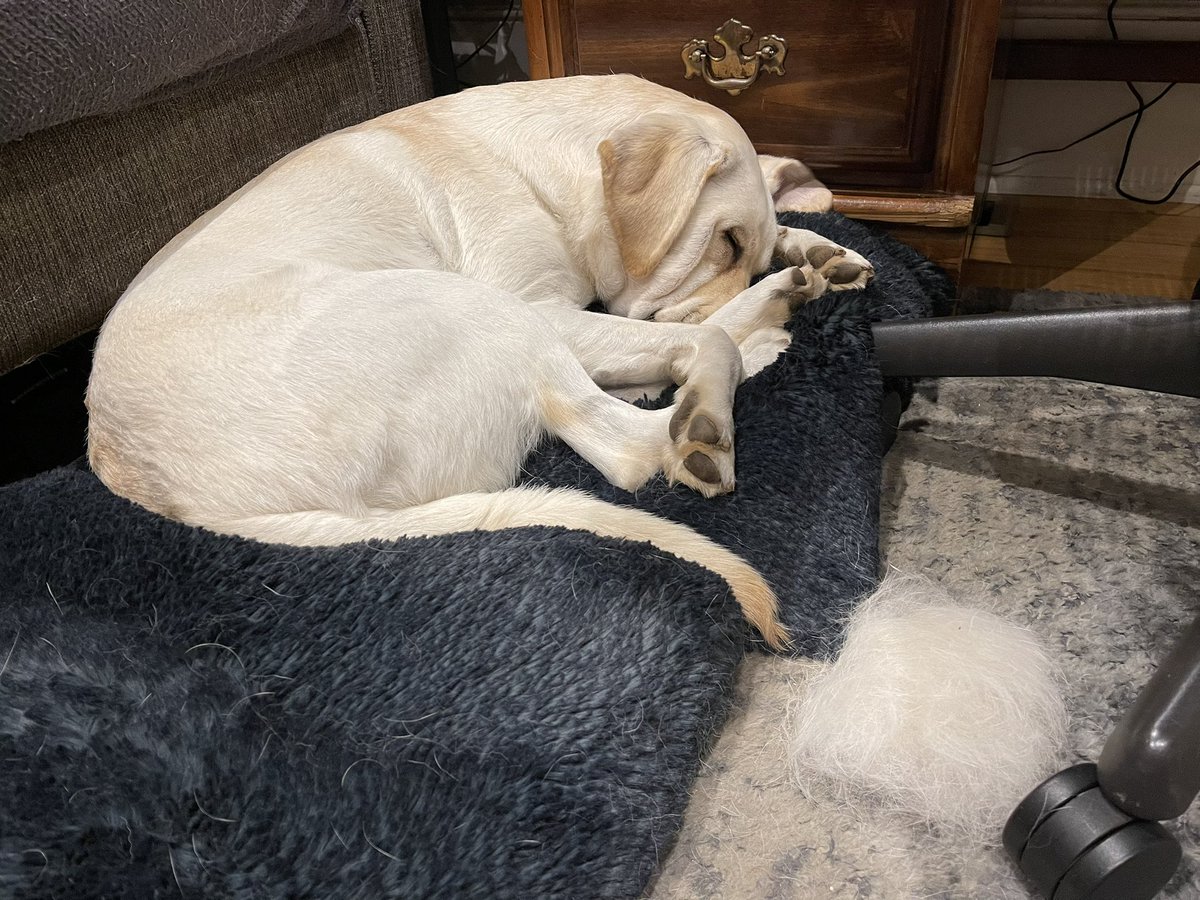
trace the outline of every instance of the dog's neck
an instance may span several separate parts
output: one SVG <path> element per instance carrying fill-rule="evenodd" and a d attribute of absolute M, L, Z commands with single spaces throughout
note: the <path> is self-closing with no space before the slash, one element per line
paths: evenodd
<path fill-rule="evenodd" d="M 602 132 L 590 148 L 582 141 L 576 146 L 548 152 L 527 165 L 519 164 L 519 174 L 539 204 L 553 219 L 570 259 L 585 267 L 581 274 L 591 286 L 594 293 L 586 302 L 597 299 L 606 302 L 618 294 L 626 285 L 627 277 L 614 231 L 605 212 L 605 200 L 597 147 L 603 138 Z"/>
<path fill-rule="evenodd" d="M 595 110 L 589 116 L 565 122 L 550 107 L 537 101 L 539 85 L 533 83 L 501 92 L 482 90 L 470 91 L 437 100 L 439 117 L 445 115 L 459 133 L 466 132 L 479 167 L 505 167 L 514 175 L 501 181 L 521 181 L 539 208 L 548 214 L 578 278 L 575 284 L 561 287 L 572 296 L 549 297 L 550 285 L 537 285 L 533 292 L 542 295 L 526 299 L 565 302 L 586 307 L 593 299 L 610 300 L 625 288 L 627 278 L 615 236 L 607 217 L 598 148 L 601 142 L 627 119 L 627 112 L 598 105 L 593 97 L 580 103 Z M 511 248 L 511 257 L 537 259 L 540 251 L 527 245 Z M 509 238 L 528 241 L 533 235 L 515 232 Z M 573 296 L 582 292 L 593 296 Z"/>
<path fill-rule="evenodd" d="M 587 267 L 587 275 L 595 290 L 595 297 L 606 304 L 624 288 L 628 279 L 614 231 L 606 214 L 588 216 L 577 211 L 575 216 L 564 221 L 564 236 L 572 252 L 573 258 L 583 261 Z M 591 204 L 592 210 L 605 210 L 604 196 L 597 163 L 593 183 L 587 197 L 578 202 Z"/>

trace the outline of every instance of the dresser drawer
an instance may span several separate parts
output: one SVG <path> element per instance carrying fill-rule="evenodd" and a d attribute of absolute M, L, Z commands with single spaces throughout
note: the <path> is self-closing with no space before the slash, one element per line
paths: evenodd
<path fill-rule="evenodd" d="M 910 237 L 913 226 L 955 230 L 960 239 L 970 219 L 990 72 L 1000 18 L 1001 0 L 698 0 L 682 3 L 646 3 L 635 0 L 524 0 L 533 78 L 575 74 L 634 73 L 716 104 L 738 119 L 760 151 L 802 159 L 835 190 L 836 208 L 852 216 L 902 224 Z M 695 39 L 705 39 L 716 57 L 723 51 L 714 35 L 728 19 L 736 19 L 755 32 L 744 52 L 753 54 L 761 37 L 774 34 L 787 42 L 781 75 L 764 72 L 736 96 L 711 86 L 701 77 L 685 78 L 684 47 Z M 941 260 L 954 268 L 953 252 Z"/>
<path fill-rule="evenodd" d="M 627 71 L 712 102 L 735 116 L 761 151 L 801 158 L 831 182 L 923 187 L 933 164 L 941 90 L 941 69 L 948 37 L 950 0 L 842 0 L 838 3 L 809 0 L 757 0 L 652 4 L 628 0 L 575 0 L 568 8 L 575 49 L 572 71 L 583 75 Z M 714 33 L 728 18 L 736 18 L 755 33 L 746 51 L 757 49 L 759 38 L 772 33 L 787 42 L 783 75 L 760 73 L 754 83 L 736 96 L 708 85 L 702 77 L 686 78 L 682 50 L 694 38 L 706 39 L 718 54 Z"/>

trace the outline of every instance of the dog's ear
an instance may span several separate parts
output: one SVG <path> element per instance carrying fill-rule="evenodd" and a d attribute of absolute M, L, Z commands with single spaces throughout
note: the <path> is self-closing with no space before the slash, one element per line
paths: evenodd
<path fill-rule="evenodd" d="M 808 167 L 795 159 L 759 154 L 758 160 L 769 191 L 772 196 L 776 212 L 824 212 L 832 209 L 832 193 L 816 178 Z"/>
<path fill-rule="evenodd" d="M 727 145 L 708 139 L 692 121 L 676 116 L 649 114 L 618 130 L 599 144 L 606 210 L 615 233 L 626 270 L 635 277 L 645 277 L 662 261 L 689 217 L 706 182 L 727 163 L 732 151 Z"/>

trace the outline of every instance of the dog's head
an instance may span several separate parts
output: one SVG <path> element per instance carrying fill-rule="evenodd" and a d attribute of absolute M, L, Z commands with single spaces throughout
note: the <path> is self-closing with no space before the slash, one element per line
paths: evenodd
<path fill-rule="evenodd" d="M 650 113 L 617 130 L 599 145 L 606 211 L 627 276 L 625 287 L 608 303 L 610 310 L 632 317 L 674 321 L 702 321 L 747 287 L 753 276 L 768 269 L 778 233 L 775 211 L 818 211 L 830 209 L 832 196 L 804 165 L 793 159 L 758 155 L 735 120 L 715 110 L 707 114 Z"/>

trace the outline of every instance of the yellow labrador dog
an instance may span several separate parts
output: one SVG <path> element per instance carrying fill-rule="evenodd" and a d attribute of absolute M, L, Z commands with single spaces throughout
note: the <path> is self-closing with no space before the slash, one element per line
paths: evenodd
<path fill-rule="evenodd" d="M 145 266 L 115 307 L 99 335 L 88 393 L 90 465 L 111 490 L 160 514 L 194 525 L 271 542 L 318 545 L 536 524 L 558 525 L 649 542 L 725 576 L 750 621 L 773 646 L 786 642 L 770 588 L 746 562 L 686 527 L 576 491 L 512 488 L 523 459 L 546 433 L 559 436 L 614 484 L 632 491 L 659 472 L 708 496 L 734 488 L 733 395 L 739 381 L 771 360 L 787 343 L 782 326 L 795 306 L 836 287 L 862 286 L 873 272 L 866 260 L 811 233 L 776 226 L 775 208 L 825 209 L 831 196 L 797 161 L 759 157 L 736 122 L 711 106 L 631 76 L 573 78 L 481 88 L 410 107 L 322 138 L 284 158 L 176 237 Z M 613 393 L 679 384 L 675 407 L 646 412 Z M 776 255 L 792 266 L 749 287 Z M 615 316 L 583 311 L 597 298 Z"/>

